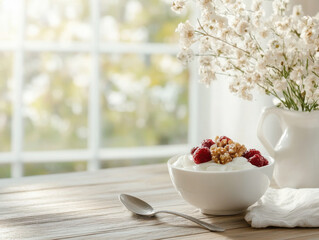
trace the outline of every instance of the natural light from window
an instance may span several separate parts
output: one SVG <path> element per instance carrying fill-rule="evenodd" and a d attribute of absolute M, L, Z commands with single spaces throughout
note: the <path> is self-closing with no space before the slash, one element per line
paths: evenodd
<path fill-rule="evenodd" d="M 190 99 L 189 81 L 191 74 L 176 58 L 178 40 L 175 29 L 179 22 L 183 21 L 191 14 L 177 15 L 170 10 L 171 1 L 165 0 L 0 0 L 0 168 L 0 177 L 18 177 L 22 176 L 87 170 L 136 164 L 143 164 L 166 161 L 168 157 L 185 150 L 189 142 L 189 129 L 193 128 L 189 115 Z"/>

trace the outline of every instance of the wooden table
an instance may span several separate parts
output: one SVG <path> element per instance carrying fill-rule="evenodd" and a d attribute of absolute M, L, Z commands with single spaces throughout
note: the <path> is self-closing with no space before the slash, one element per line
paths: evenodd
<path fill-rule="evenodd" d="M 97 172 L 64 174 L 56 175 L 3 180 L 0 181 L 0 239 L 8 240 L 29 239 L 122 239 L 226 239 L 295 239 L 319 239 L 319 229 L 282 229 L 278 228 L 252 229 L 244 220 L 243 215 L 211 217 L 203 215 L 196 209 L 185 202 L 175 191 L 170 181 L 166 165 L 161 164 L 136 167 L 131 167 L 103 170 Z M 175 216 L 161 213 L 157 218 L 146 218 L 134 216 L 124 208 L 118 200 L 118 193 L 131 193 L 151 203 L 155 208 L 179 211 L 218 225 L 227 229 L 224 233 L 213 233 L 199 227 L 191 222 Z"/>

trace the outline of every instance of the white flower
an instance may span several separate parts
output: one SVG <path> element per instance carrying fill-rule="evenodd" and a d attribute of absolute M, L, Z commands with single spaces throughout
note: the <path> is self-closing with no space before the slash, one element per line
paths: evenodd
<path fill-rule="evenodd" d="M 199 82 L 204 84 L 207 86 L 209 86 L 212 81 L 216 80 L 216 75 L 212 65 L 212 57 L 208 56 L 201 56 L 200 59 L 199 75 L 201 76 Z"/>
<path fill-rule="evenodd" d="M 193 53 L 192 49 L 188 48 L 189 49 L 185 48 L 183 50 L 178 53 L 177 58 L 185 65 L 186 65 L 194 59 L 194 51 Z"/>
<path fill-rule="evenodd" d="M 216 18 L 215 18 L 219 28 L 223 28 L 223 27 L 228 25 L 228 19 L 225 17 L 218 15 L 216 15 Z"/>
<path fill-rule="evenodd" d="M 258 85 L 259 84 L 261 84 L 261 74 L 255 71 L 252 75 L 252 80 L 254 83 Z"/>
<path fill-rule="evenodd" d="M 273 8 L 274 15 L 282 15 L 287 8 L 289 1 L 290 0 L 274 0 L 272 4 Z"/>
<path fill-rule="evenodd" d="M 239 88 L 241 83 L 239 78 L 235 78 L 231 83 L 229 86 L 230 91 L 234 93 L 237 93 L 238 92 L 238 88 Z"/>
<path fill-rule="evenodd" d="M 180 43 L 183 48 L 187 48 L 191 46 L 194 42 L 195 40 L 195 30 L 193 26 L 192 26 L 188 20 L 184 23 L 180 23 L 175 31 L 179 33 L 180 35 Z"/>
<path fill-rule="evenodd" d="M 202 11 L 206 11 L 211 12 L 209 11 L 214 11 L 214 7 L 212 3 L 212 0 L 198 0 L 196 1 L 199 6 L 199 7 L 201 10 Z"/>
<path fill-rule="evenodd" d="M 250 92 L 250 88 L 247 86 L 242 86 L 239 91 L 239 96 L 245 100 L 252 101 L 253 97 L 253 96 Z"/>
<path fill-rule="evenodd" d="M 303 29 L 300 36 L 302 40 L 303 39 L 307 44 L 313 44 L 316 42 L 314 41 L 318 39 L 318 30 L 311 27 L 312 26 L 308 26 L 304 28 Z"/>
<path fill-rule="evenodd" d="M 211 4 L 212 0 L 197 0 L 198 3 L 204 6 Z"/>
<path fill-rule="evenodd" d="M 299 17 L 303 15 L 303 13 L 302 6 L 300 5 L 297 5 L 293 6 L 293 8 L 292 13 L 293 17 Z"/>
<path fill-rule="evenodd" d="M 216 80 L 216 75 L 212 68 L 211 67 L 201 66 L 200 66 L 199 70 L 199 74 L 201 77 L 199 81 L 201 83 L 206 84 L 204 85 L 208 86 L 210 85 L 212 81 Z"/>
<path fill-rule="evenodd" d="M 259 11 L 260 11 L 262 4 L 262 0 L 257 0 L 253 2 L 252 7 L 252 11 L 256 12 Z"/>
<path fill-rule="evenodd" d="M 278 90 L 279 91 L 285 90 L 287 87 L 287 82 L 285 78 L 281 78 L 281 79 L 274 81 L 274 88 Z"/>
<path fill-rule="evenodd" d="M 214 10 L 208 10 L 206 9 L 202 11 L 201 15 L 201 19 L 202 25 L 211 25 L 211 24 L 214 20 L 215 22 L 216 14 Z"/>
<path fill-rule="evenodd" d="M 249 24 L 245 21 L 240 21 L 237 26 L 236 28 L 236 32 L 240 35 L 242 35 L 248 32 L 248 30 Z"/>
<path fill-rule="evenodd" d="M 275 22 L 275 28 L 278 34 L 283 35 L 287 34 L 287 32 L 291 30 L 290 28 L 291 22 L 290 24 L 290 19 L 288 17 L 284 17 L 279 21 Z"/>
<path fill-rule="evenodd" d="M 304 68 L 301 66 L 297 66 L 294 68 L 293 69 L 290 74 L 290 79 L 291 79 L 297 83 L 299 85 L 303 84 L 302 83 L 302 77 L 304 74 Z"/>
<path fill-rule="evenodd" d="M 208 56 L 201 56 L 199 59 L 200 65 L 204 67 L 209 67 L 207 68 L 211 67 L 212 57 Z"/>
<path fill-rule="evenodd" d="M 174 0 L 172 4 L 171 9 L 178 14 L 180 14 L 183 9 L 184 9 L 185 5 L 185 0 Z"/>
<path fill-rule="evenodd" d="M 311 88 L 312 90 L 317 81 L 317 78 L 313 75 L 308 75 L 303 81 L 304 87 L 306 90 L 311 91 Z"/>
<path fill-rule="evenodd" d="M 240 79 L 235 79 L 229 86 L 230 91 L 237 94 L 237 95 L 246 100 L 247 100 L 251 101 L 253 97 L 251 93 L 250 94 L 251 88 L 251 87 L 244 82 L 239 80 Z"/>
<path fill-rule="evenodd" d="M 267 38 L 268 37 L 270 33 L 269 29 L 265 28 L 262 28 L 259 33 L 259 35 L 263 38 Z"/>
<path fill-rule="evenodd" d="M 272 50 L 277 50 L 281 48 L 281 45 L 278 40 L 274 39 L 276 40 L 271 40 L 268 44 L 269 48 Z"/>
<path fill-rule="evenodd" d="M 220 32 L 219 30 L 219 34 L 220 38 L 225 40 L 225 38 L 226 40 L 228 36 L 232 34 L 230 29 L 228 28 L 223 28 Z"/>
<path fill-rule="evenodd" d="M 253 13 L 251 18 L 252 24 L 252 25 L 256 28 L 257 32 L 260 27 L 264 27 L 264 25 L 263 18 L 265 14 L 264 11 L 260 10 L 258 11 L 257 11 Z"/>
<path fill-rule="evenodd" d="M 200 37 L 199 44 L 199 52 L 202 53 L 206 53 L 211 50 L 211 42 L 209 38 L 207 37 L 202 37 L 201 39 Z"/>

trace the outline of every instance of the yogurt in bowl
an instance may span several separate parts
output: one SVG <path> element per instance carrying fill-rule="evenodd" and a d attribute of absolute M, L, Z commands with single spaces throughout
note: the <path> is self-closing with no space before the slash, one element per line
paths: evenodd
<path fill-rule="evenodd" d="M 194 160 L 193 154 L 185 154 L 175 156 L 168 161 L 168 169 L 174 187 L 185 200 L 192 205 L 200 209 L 202 213 L 216 215 L 233 215 L 245 211 L 251 205 L 258 201 L 266 191 L 270 184 L 272 177 L 274 166 L 274 159 L 268 156 L 264 158 L 266 164 L 265 165 L 255 161 L 256 157 L 243 154 L 250 157 L 248 159 L 242 156 L 233 158 L 232 160 L 224 164 L 217 163 L 219 160 L 212 160 L 197 164 Z"/>
<path fill-rule="evenodd" d="M 220 164 L 213 162 L 215 161 L 210 161 L 200 164 L 195 164 L 193 157 L 191 154 L 185 154 L 180 156 L 179 156 L 177 160 L 174 162 L 173 166 L 179 168 L 190 170 L 199 171 L 235 171 L 249 169 L 257 168 L 257 167 L 248 162 L 246 158 L 242 157 L 237 157 L 235 158 L 230 162 L 226 164 Z"/>

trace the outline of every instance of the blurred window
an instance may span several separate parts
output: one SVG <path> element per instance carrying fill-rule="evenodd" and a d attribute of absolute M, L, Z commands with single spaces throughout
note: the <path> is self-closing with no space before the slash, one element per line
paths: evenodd
<path fill-rule="evenodd" d="M 184 68 L 176 58 L 178 37 L 174 31 L 180 21 L 184 21 L 190 14 L 177 15 L 170 10 L 171 0 L 0 0 L 0 173 L 0 177 L 18 177 L 26 175 L 44 174 L 87 170 L 117 166 L 162 162 L 172 155 L 186 150 L 189 142 L 188 129 L 192 128 L 189 118 L 190 94 L 189 85 L 190 71 Z"/>

